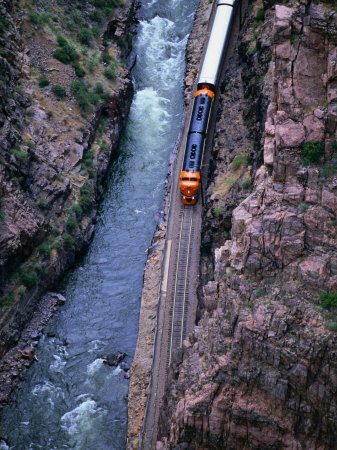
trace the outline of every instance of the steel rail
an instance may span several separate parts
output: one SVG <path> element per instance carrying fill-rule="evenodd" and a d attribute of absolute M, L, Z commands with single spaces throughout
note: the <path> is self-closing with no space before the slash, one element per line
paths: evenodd
<path fill-rule="evenodd" d="M 190 254 L 191 240 L 193 228 L 193 216 L 194 208 L 190 206 L 182 206 L 181 224 L 179 230 L 179 239 L 175 269 L 173 296 L 170 332 L 168 366 L 171 364 L 173 350 L 182 345 L 184 333 L 185 311 L 186 301 L 188 301 L 188 297 L 187 293 L 188 289 L 188 273 Z"/>

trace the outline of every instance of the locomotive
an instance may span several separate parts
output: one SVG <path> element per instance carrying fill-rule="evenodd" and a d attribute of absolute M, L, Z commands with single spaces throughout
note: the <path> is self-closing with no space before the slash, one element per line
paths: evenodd
<path fill-rule="evenodd" d="M 197 90 L 194 95 L 194 101 L 185 150 L 184 160 L 180 177 L 180 195 L 183 204 L 192 205 L 196 203 L 198 198 L 201 179 L 201 170 L 204 147 L 207 135 L 209 120 L 219 78 L 224 53 L 229 41 L 231 27 L 235 4 L 238 0 L 217 0 L 217 5 L 214 19 L 199 77 L 197 86 Z"/>

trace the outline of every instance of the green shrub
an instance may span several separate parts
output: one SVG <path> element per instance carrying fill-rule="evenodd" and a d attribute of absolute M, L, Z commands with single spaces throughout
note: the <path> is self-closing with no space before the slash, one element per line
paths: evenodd
<path fill-rule="evenodd" d="M 246 189 L 250 187 L 252 183 L 252 179 L 250 177 L 243 180 L 245 181 L 242 182 L 242 186 L 245 190 Z"/>
<path fill-rule="evenodd" d="M 332 293 L 324 293 L 320 295 L 322 307 L 327 309 L 333 307 L 337 307 L 337 291 L 336 291 Z"/>
<path fill-rule="evenodd" d="M 101 97 L 94 92 L 93 91 L 89 91 L 87 95 L 88 95 L 88 101 L 92 104 L 96 106 L 99 102 L 100 98 Z"/>
<path fill-rule="evenodd" d="M 64 177 L 59 173 L 57 173 L 55 177 L 56 180 L 62 182 L 64 181 Z"/>
<path fill-rule="evenodd" d="M 66 92 L 64 88 L 63 87 L 59 85 L 56 85 L 52 87 L 52 91 L 57 98 L 59 100 L 60 100 L 66 96 Z"/>
<path fill-rule="evenodd" d="M 72 65 L 75 71 L 76 76 L 80 77 L 84 77 L 86 74 L 85 70 L 81 67 L 79 63 L 77 61 L 72 64 Z"/>
<path fill-rule="evenodd" d="M 74 246 L 74 239 L 71 235 L 67 233 L 63 233 L 62 237 L 66 245 L 69 245 L 72 249 Z"/>
<path fill-rule="evenodd" d="M 93 189 L 90 182 L 86 181 L 83 185 L 80 190 L 80 199 L 79 204 L 81 207 L 83 211 L 88 211 L 92 205 L 93 199 L 93 193 L 94 195 Z"/>
<path fill-rule="evenodd" d="M 330 331 L 336 332 L 337 330 L 337 322 L 326 322 L 325 325 L 326 328 Z"/>
<path fill-rule="evenodd" d="M 114 59 L 110 54 L 109 52 L 109 48 L 107 47 L 105 47 L 101 55 L 101 61 L 106 64 L 110 64 Z"/>
<path fill-rule="evenodd" d="M 43 75 L 39 77 L 38 84 L 40 88 L 48 86 L 50 83 L 48 79 L 45 75 Z"/>
<path fill-rule="evenodd" d="M 57 40 L 58 44 L 60 47 L 53 52 L 53 57 L 65 64 L 69 64 L 79 59 L 79 57 L 74 47 L 69 44 L 68 42 L 62 35 L 58 35 Z"/>
<path fill-rule="evenodd" d="M 117 43 L 118 47 L 122 49 L 126 47 L 126 43 L 122 37 L 120 36 L 118 36 L 117 39 Z"/>
<path fill-rule="evenodd" d="M 39 24 L 39 15 L 32 11 L 29 11 L 27 14 L 28 17 L 31 22 L 37 25 Z"/>
<path fill-rule="evenodd" d="M 67 228 L 72 231 L 76 229 L 78 225 L 76 218 L 74 216 L 70 216 L 67 221 L 66 224 Z"/>
<path fill-rule="evenodd" d="M 73 81 L 71 84 L 71 91 L 75 97 L 77 102 L 77 103 L 82 111 L 84 111 L 88 110 L 89 105 L 86 86 L 80 81 Z"/>
<path fill-rule="evenodd" d="M 250 47 L 247 51 L 246 54 L 249 56 L 251 56 L 255 54 L 257 50 L 257 47 L 256 46 L 252 46 L 254 47 Z"/>
<path fill-rule="evenodd" d="M 104 93 L 100 95 L 101 99 L 105 101 L 109 101 L 111 98 L 111 94 L 108 92 L 104 92 Z"/>
<path fill-rule="evenodd" d="M 99 11 L 95 10 L 89 13 L 89 18 L 94 22 L 101 23 L 102 19 L 101 13 Z"/>
<path fill-rule="evenodd" d="M 304 202 L 303 202 L 297 207 L 301 210 L 300 211 L 304 213 L 305 212 L 306 212 L 310 205 L 308 203 Z"/>
<path fill-rule="evenodd" d="M 234 171 L 240 168 L 243 164 L 247 164 L 248 159 L 247 156 L 241 155 L 236 155 L 233 160 L 231 165 Z"/>
<path fill-rule="evenodd" d="M 84 153 L 83 157 L 83 161 L 82 162 L 84 166 L 86 169 L 91 168 L 95 167 L 94 166 L 93 162 L 94 152 L 93 150 L 88 150 Z"/>
<path fill-rule="evenodd" d="M 110 7 L 104 7 L 102 10 L 103 17 L 104 15 L 106 18 L 111 17 L 114 13 L 114 9 Z"/>
<path fill-rule="evenodd" d="M 112 65 L 109 66 L 111 67 L 104 69 L 103 74 L 107 79 L 111 80 L 115 80 L 116 76 L 116 67 Z"/>
<path fill-rule="evenodd" d="M 214 217 L 218 217 L 222 214 L 226 212 L 226 208 L 222 206 L 218 206 L 220 207 L 213 208 L 213 213 Z"/>
<path fill-rule="evenodd" d="M 21 277 L 22 281 L 22 283 L 25 287 L 30 288 L 34 287 L 37 283 L 38 279 L 37 273 L 34 271 L 24 271 Z"/>
<path fill-rule="evenodd" d="M 5 297 L 2 297 L 0 300 L 0 307 L 5 307 L 11 304 L 15 300 L 15 296 L 13 292 L 12 292 Z"/>
<path fill-rule="evenodd" d="M 262 7 L 260 8 L 259 8 L 256 15 L 256 19 L 261 22 L 263 21 L 265 16 L 265 12 L 263 7 Z"/>
<path fill-rule="evenodd" d="M 45 243 L 44 243 L 39 246 L 39 252 L 44 256 L 49 259 L 51 254 L 51 250 L 49 245 Z"/>
<path fill-rule="evenodd" d="M 60 234 L 60 229 L 57 227 L 53 227 L 51 231 L 51 234 L 54 236 L 59 236 Z"/>
<path fill-rule="evenodd" d="M 72 205 L 71 212 L 75 214 L 77 218 L 81 217 L 81 216 L 83 212 L 82 207 L 77 203 L 75 203 Z"/>
<path fill-rule="evenodd" d="M 73 10 L 72 10 L 70 14 L 71 18 L 75 24 L 79 25 L 83 25 L 85 22 L 83 15 L 81 11 L 77 9 Z"/>
<path fill-rule="evenodd" d="M 91 30 L 88 28 L 82 28 L 78 33 L 78 38 L 81 43 L 85 45 L 90 46 L 92 39 L 93 38 Z"/>
<path fill-rule="evenodd" d="M 301 154 L 303 162 L 306 164 L 309 164 L 318 163 L 323 155 L 325 147 L 324 142 L 318 141 L 312 141 L 308 142 L 303 145 Z"/>
<path fill-rule="evenodd" d="M 0 210 L 0 226 L 2 222 L 6 215 L 6 213 L 1 207 Z"/>
<path fill-rule="evenodd" d="M 97 82 L 99 83 L 96 83 L 95 89 L 95 93 L 99 95 L 102 95 L 104 92 L 104 88 L 101 82 Z"/>

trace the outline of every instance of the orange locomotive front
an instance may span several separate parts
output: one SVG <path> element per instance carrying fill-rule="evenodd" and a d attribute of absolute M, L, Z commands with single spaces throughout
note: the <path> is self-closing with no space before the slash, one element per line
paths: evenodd
<path fill-rule="evenodd" d="M 194 205 L 197 201 L 199 192 L 200 178 L 200 173 L 204 147 L 212 102 L 215 93 L 207 86 L 202 86 L 202 88 L 195 93 L 195 99 L 188 134 L 182 171 L 180 177 L 180 192 L 182 203 L 189 205 Z"/>

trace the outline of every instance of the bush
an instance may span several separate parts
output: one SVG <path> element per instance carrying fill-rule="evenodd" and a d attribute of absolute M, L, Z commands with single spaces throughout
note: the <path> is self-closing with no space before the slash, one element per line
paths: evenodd
<path fill-rule="evenodd" d="M 246 189 L 250 187 L 252 183 L 252 179 L 250 177 L 243 180 L 245 181 L 242 182 L 242 186 L 245 190 Z"/>
<path fill-rule="evenodd" d="M 75 71 L 76 76 L 80 77 L 84 77 L 86 74 L 85 70 L 81 67 L 79 63 L 77 61 L 73 63 L 73 67 Z"/>
<path fill-rule="evenodd" d="M 74 246 L 74 241 L 73 237 L 69 234 L 67 233 L 63 233 L 62 237 L 66 245 L 69 245 L 72 249 Z"/>
<path fill-rule="evenodd" d="M 5 211 L 1 208 L 0 209 L 0 226 L 2 222 L 6 215 Z"/>
<path fill-rule="evenodd" d="M 332 293 L 324 293 L 320 295 L 322 307 L 327 309 L 333 307 L 337 307 L 337 291 L 336 291 Z"/>
<path fill-rule="evenodd" d="M 27 271 L 23 273 L 21 279 L 22 277 L 22 283 L 25 287 L 30 288 L 34 287 L 37 283 L 38 279 L 37 273 L 34 271 Z"/>
<path fill-rule="evenodd" d="M 89 46 L 91 43 L 93 37 L 92 34 L 91 30 L 88 28 L 83 28 L 79 31 L 78 35 L 79 41 L 83 44 Z"/>
<path fill-rule="evenodd" d="M 90 91 L 88 93 L 88 101 L 92 104 L 96 106 L 98 103 L 100 99 L 100 96 L 95 93 L 96 92 Z"/>
<path fill-rule="evenodd" d="M 93 189 L 89 181 L 86 181 L 81 188 L 80 193 L 80 199 L 79 204 L 81 207 L 83 211 L 88 211 L 90 208 L 92 204 L 93 200 L 93 193 L 94 195 Z"/>
<path fill-rule="evenodd" d="M 256 15 L 256 19 L 261 22 L 263 21 L 265 16 L 265 12 L 263 7 L 262 7 L 260 8 L 259 8 Z"/>
<path fill-rule="evenodd" d="M 226 212 L 226 207 L 222 206 L 218 206 L 220 207 L 213 208 L 213 213 L 214 217 L 218 217 Z"/>
<path fill-rule="evenodd" d="M 45 75 L 43 75 L 39 77 L 38 84 L 40 88 L 48 86 L 50 83 L 48 79 Z"/>
<path fill-rule="evenodd" d="M 89 13 L 89 18 L 94 22 L 101 23 L 102 19 L 101 14 L 99 11 L 95 10 Z"/>
<path fill-rule="evenodd" d="M 76 218 L 74 216 L 70 216 L 67 221 L 66 225 L 68 229 L 72 231 L 76 229 L 78 225 Z"/>
<path fill-rule="evenodd" d="M 117 39 L 117 43 L 118 47 L 122 49 L 126 47 L 126 43 L 122 37 L 120 36 L 118 36 Z"/>
<path fill-rule="evenodd" d="M 78 203 L 74 203 L 71 209 L 72 213 L 74 213 L 78 218 L 81 217 L 81 216 L 83 212 L 82 208 Z"/>
<path fill-rule="evenodd" d="M 318 163 L 324 153 L 324 151 L 325 147 L 324 142 L 318 141 L 311 141 L 306 143 L 305 143 L 302 148 L 302 152 L 301 153 L 303 162 L 306 164 Z"/>
<path fill-rule="evenodd" d="M 39 252 L 44 256 L 49 259 L 51 254 L 51 250 L 49 245 L 45 243 L 44 243 L 39 246 Z"/>
<path fill-rule="evenodd" d="M 95 89 L 95 93 L 99 95 L 102 95 L 104 92 L 104 88 L 101 82 L 97 82 L 99 83 L 96 83 Z"/>
<path fill-rule="evenodd" d="M 60 47 L 53 52 L 53 57 L 65 64 L 69 64 L 79 59 L 79 57 L 74 47 L 71 46 L 68 42 L 62 35 L 58 35 L 57 40 L 58 44 Z"/>
<path fill-rule="evenodd" d="M 39 15 L 32 11 L 29 11 L 27 14 L 30 21 L 36 25 L 39 24 Z"/>
<path fill-rule="evenodd" d="M 57 98 L 59 100 L 60 100 L 66 96 L 66 92 L 64 88 L 63 87 L 59 85 L 56 85 L 52 87 L 52 91 Z"/>
<path fill-rule="evenodd" d="M 242 164 L 247 164 L 248 159 L 247 156 L 241 155 L 236 155 L 233 160 L 231 165 L 232 165 L 233 170 L 236 170 L 240 168 Z"/>
<path fill-rule="evenodd" d="M 107 47 L 105 47 L 102 53 L 101 58 L 102 62 L 104 63 L 109 64 L 113 61 L 113 57 L 111 56 L 109 52 L 109 48 Z"/>
<path fill-rule="evenodd" d="M 104 92 L 104 93 L 100 95 L 101 99 L 105 101 L 109 101 L 111 98 L 111 94 L 108 92 Z"/>
<path fill-rule="evenodd" d="M 103 73 L 106 78 L 110 80 L 115 80 L 116 76 L 116 67 L 111 65 L 109 68 L 104 69 Z"/>
<path fill-rule="evenodd" d="M 79 81 L 73 81 L 71 84 L 71 91 L 75 97 L 78 105 L 79 106 L 81 110 L 85 111 L 89 108 L 89 104 L 87 96 L 87 89 L 83 82 Z"/>
<path fill-rule="evenodd" d="M 15 296 L 13 292 L 12 292 L 5 297 L 2 297 L 0 300 L 0 307 L 5 307 L 12 303 L 15 299 Z"/>

